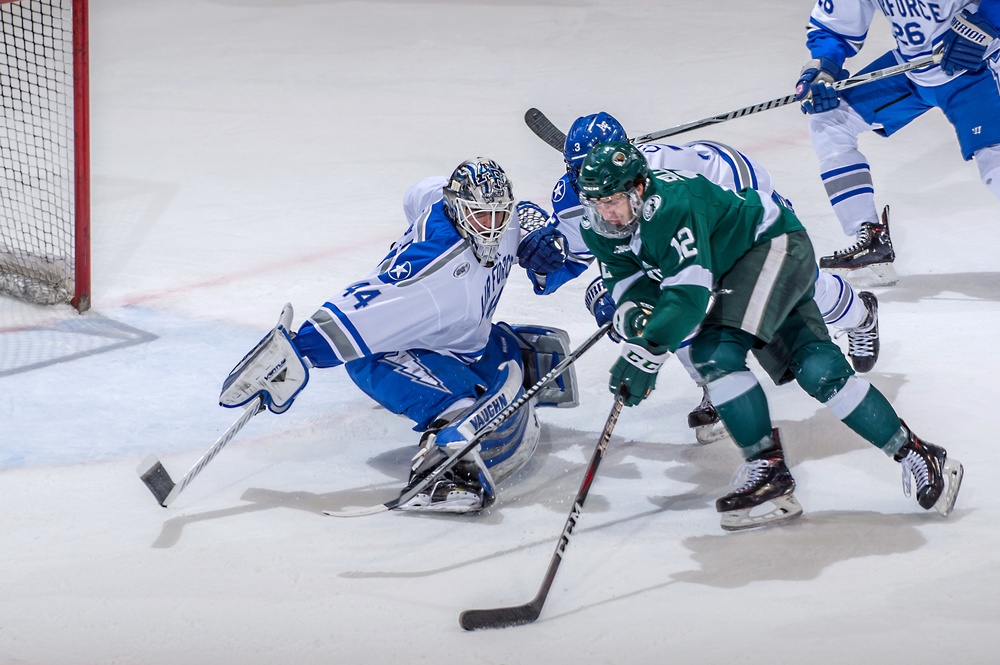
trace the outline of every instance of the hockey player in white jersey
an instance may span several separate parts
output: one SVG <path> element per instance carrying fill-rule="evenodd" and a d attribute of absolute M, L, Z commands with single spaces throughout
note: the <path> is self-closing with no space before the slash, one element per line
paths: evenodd
<path fill-rule="evenodd" d="M 349 285 L 328 301 L 292 334 L 285 321 L 262 341 L 227 378 L 220 401 L 226 407 L 241 406 L 261 394 L 270 410 L 283 413 L 307 382 L 310 369 L 343 366 L 355 384 L 382 406 L 413 421 L 421 437 L 410 475 L 411 484 L 434 469 L 447 455 L 464 447 L 493 417 L 524 393 L 525 375 L 534 377 L 552 348 L 565 357 L 568 338 L 561 330 L 539 327 L 514 327 L 491 320 L 514 261 L 519 238 L 512 187 L 504 171 L 492 160 L 481 158 L 461 163 L 449 177 L 430 177 L 415 184 L 405 195 L 404 210 L 409 227 L 369 276 Z M 575 380 L 571 368 L 553 387 L 542 391 L 483 439 L 475 450 L 400 509 L 458 513 L 477 512 L 495 501 L 495 485 L 524 465 L 536 447 L 539 431 L 534 405 L 575 406 Z"/>
<path fill-rule="evenodd" d="M 551 198 L 553 211 L 551 219 L 533 222 L 536 229 L 525 237 L 519 250 L 519 259 L 539 294 L 552 293 L 566 282 L 582 274 L 593 259 L 582 238 L 580 227 L 583 214 L 577 183 L 580 165 L 591 148 L 598 143 L 626 140 L 626 132 L 617 119 L 604 111 L 578 118 L 567 133 L 564 151 L 567 172 L 555 183 Z M 649 144 L 638 146 L 652 169 L 680 170 L 702 175 L 714 183 L 732 191 L 751 187 L 790 209 L 792 204 L 775 192 L 771 174 L 757 162 L 731 147 L 711 141 L 697 141 L 683 145 Z M 849 356 L 856 372 L 868 372 L 873 368 L 879 354 L 878 305 L 876 296 L 869 292 L 857 293 L 843 278 L 817 270 L 815 298 L 826 323 L 848 337 Z M 706 393 L 701 404 L 689 414 L 689 426 L 694 428 L 699 441 L 705 443 L 718 439 L 723 433 L 717 414 Z M 604 288 L 601 277 L 596 277 L 586 291 L 586 304 L 600 324 L 611 320 L 615 311 L 614 298 Z M 700 380 L 688 357 L 688 347 L 686 343 L 676 354 L 695 381 Z M 565 250 L 563 262 L 552 252 L 531 249 L 535 246 L 545 247 L 561 243 Z M 540 255 L 554 257 L 545 264 L 535 258 Z"/>
<path fill-rule="evenodd" d="M 807 29 L 807 46 L 811 55 L 797 81 L 796 98 L 802 101 L 802 112 L 809 114 L 809 130 L 826 193 L 845 233 L 857 242 L 820 259 L 822 268 L 849 270 L 868 267 L 887 284 L 896 278 L 891 266 L 895 256 L 889 232 L 889 209 L 886 205 L 880 218 L 876 210 L 873 181 L 868 160 L 858 149 L 858 135 L 869 130 L 887 138 L 933 107 L 940 108 L 954 127 L 964 160 L 974 159 L 984 183 L 1000 199 L 1000 41 L 1000 0 L 937 0 L 933 2 L 903 2 L 892 0 L 820 0 L 813 8 Z M 861 69 L 861 73 L 893 66 L 941 51 L 941 63 L 838 92 L 830 84 L 849 75 L 842 65 L 862 48 L 876 12 L 883 13 L 891 25 L 896 47 Z"/>

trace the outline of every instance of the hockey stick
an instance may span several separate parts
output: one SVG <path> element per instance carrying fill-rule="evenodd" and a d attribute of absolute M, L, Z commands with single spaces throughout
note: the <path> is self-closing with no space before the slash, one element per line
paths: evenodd
<path fill-rule="evenodd" d="M 530 108 L 525 114 L 524 119 L 525 123 L 533 133 L 553 148 L 561 152 L 563 151 L 566 139 L 566 135 L 557 127 L 537 108 Z"/>
<path fill-rule="evenodd" d="M 500 628 L 531 623 L 538 618 L 566 549 L 599 466 L 602 461 L 628 392 L 624 382 L 618 389 L 613 406 L 606 422 L 559 540 L 542 583 L 534 599 L 527 604 L 504 608 L 464 610 L 458 620 L 462 628 L 469 631 L 487 628 Z"/>
<path fill-rule="evenodd" d="M 674 127 L 630 139 L 631 143 L 642 144 L 703 127 L 786 105 L 796 100 L 793 94 L 783 97 Z M 846 89 L 869 82 L 903 73 L 938 63 L 941 57 L 939 52 L 910 62 L 848 78 L 834 83 L 832 87 L 837 90 Z M 537 108 L 530 108 L 525 115 L 525 123 L 533 133 L 556 150 L 563 152 L 566 135 L 560 130 Z"/>
<path fill-rule="evenodd" d="M 506 421 L 511 415 L 525 404 L 547 384 L 561 374 L 600 339 L 611 328 L 611 321 L 603 325 L 563 360 L 491 420 L 478 434 L 459 450 L 444 460 L 425 477 L 398 497 L 387 502 L 366 508 L 336 511 L 324 511 L 324 514 L 339 517 L 355 517 L 371 515 L 392 510 L 409 501 L 433 483 L 438 477 L 457 463 L 477 446 L 480 441 Z"/>
<path fill-rule="evenodd" d="M 190 483 L 252 417 L 265 409 L 262 402 L 262 397 L 259 396 L 250 403 L 239 417 L 188 472 L 178 483 L 174 483 L 166 470 L 154 454 L 149 456 L 138 466 L 137 471 L 142 481 L 152 493 L 161 506 L 167 507 Z"/>
<path fill-rule="evenodd" d="M 703 127 L 786 105 L 795 101 L 795 94 L 779 98 L 670 128 L 631 139 L 634 144 L 642 144 Z M 909 62 L 847 78 L 831 85 L 836 90 L 847 89 L 873 81 L 911 71 L 938 63 L 941 59 L 940 52 Z"/>

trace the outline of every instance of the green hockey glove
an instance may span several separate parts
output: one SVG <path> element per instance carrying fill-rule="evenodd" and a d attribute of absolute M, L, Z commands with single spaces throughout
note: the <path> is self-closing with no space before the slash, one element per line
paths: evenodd
<path fill-rule="evenodd" d="M 640 337 L 632 337 L 627 339 L 623 345 L 621 356 L 610 369 L 611 376 L 609 387 L 612 393 L 616 393 L 620 385 L 624 383 L 629 388 L 629 394 L 624 403 L 627 407 L 637 405 L 650 394 L 655 387 L 656 379 L 659 370 L 670 354 L 666 351 L 659 352 L 646 340 Z"/>

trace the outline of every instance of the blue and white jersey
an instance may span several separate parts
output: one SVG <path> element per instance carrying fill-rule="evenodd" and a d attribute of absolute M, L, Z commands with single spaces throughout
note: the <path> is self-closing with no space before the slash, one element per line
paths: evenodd
<path fill-rule="evenodd" d="M 813 58 L 824 57 L 841 64 L 848 58 L 857 54 L 864 44 L 874 14 L 880 10 L 891 24 L 897 47 L 893 52 L 899 64 L 931 54 L 940 44 L 943 37 L 949 30 L 952 17 L 964 9 L 975 11 L 981 3 L 970 0 L 819 0 L 811 13 L 807 36 L 807 45 Z M 962 74 L 947 76 L 937 64 L 905 74 L 916 84 L 927 86 L 938 86 L 951 80 Z M 995 51 L 999 46 L 995 39 L 987 53 Z M 996 2 L 988 0 L 984 4 Z"/>
<path fill-rule="evenodd" d="M 758 190 L 764 199 L 774 195 L 772 177 L 760 164 L 738 151 L 723 144 L 709 141 L 699 141 L 677 146 L 662 144 L 645 144 L 636 146 L 645 156 L 651 170 L 666 169 L 700 174 L 712 182 L 724 188 L 736 191 L 747 188 Z M 553 188 L 551 199 L 555 224 L 567 239 L 568 262 L 588 263 L 594 258 L 582 239 L 581 226 L 584 213 L 577 189 L 573 186 L 568 173 L 562 176 Z M 552 292 L 568 279 L 559 280 L 556 272 L 546 282 L 545 294 Z"/>
<path fill-rule="evenodd" d="M 512 266 L 516 260 L 519 231 L 515 215 L 502 238 L 496 263 L 485 268 L 477 260 L 470 243 L 462 237 L 445 214 L 442 190 L 447 182 L 447 177 L 426 178 L 409 189 L 404 200 L 404 210 L 409 226 L 384 259 L 367 277 L 349 286 L 319 309 L 300 329 L 300 337 L 308 338 L 309 349 L 299 348 L 316 366 L 332 366 L 379 353 L 423 349 L 456 356 L 470 362 L 483 352 L 491 333 L 491 319 Z M 316 332 L 323 341 L 317 345 Z"/>

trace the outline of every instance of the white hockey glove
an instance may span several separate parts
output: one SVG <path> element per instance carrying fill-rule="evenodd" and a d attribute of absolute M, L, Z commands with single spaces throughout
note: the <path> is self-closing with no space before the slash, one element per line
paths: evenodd
<path fill-rule="evenodd" d="M 290 407 L 294 399 L 308 382 L 308 366 L 295 347 L 288 329 L 291 323 L 293 313 L 291 304 L 286 304 L 282 311 L 278 324 L 256 345 L 230 373 L 224 383 L 220 398 L 220 405 L 229 408 L 243 406 L 259 395 L 263 396 L 264 405 L 274 413 L 282 413 Z"/>

